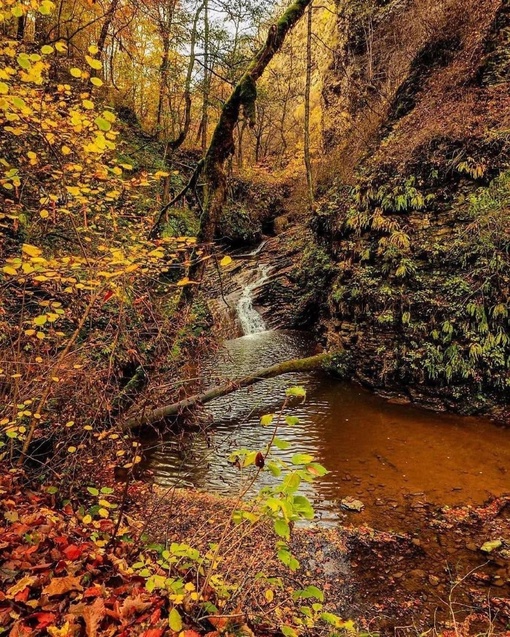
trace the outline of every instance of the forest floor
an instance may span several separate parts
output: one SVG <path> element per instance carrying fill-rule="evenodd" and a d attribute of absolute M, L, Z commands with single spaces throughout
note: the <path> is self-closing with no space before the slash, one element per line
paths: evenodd
<path fill-rule="evenodd" d="M 190 637 L 198 635 L 281 635 L 276 626 L 292 621 L 301 603 L 292 601 L 292 591 L 312 585 L 325 592 L 323 611 L 334 612 L 360 632 L 402 635 L 422 634 L 428 631 L 442 635 L 503 634 L 510 620 L 510 498 L 495 499 L 485 506 L 436 509 L 426 506 L 409 510 L 408 532 L 377 531 L 366 526 L 357 526 L 354 512 L 350 526 L 295 528 L 288 546 L 301 565 L 296 571 L 287 570 L 275 556 L 276 537 L 270 524 L 261 523 L 239 527 L 232 524 L 231 515 L 239 502 L 191 490 L 166 489 L 136 480 L 126 488 L 106 474 L 100 495 L 88 489 L 88 497 L 62 502 L 57 494 L 29 488 L 22 473 L 5 470 L 1 473 L 0 570 L 0 631 L 13 637 L 48 634 L 55 637 L 104 635 L 158 637 L 180 633 Z M 148 540 L 168 546 L 185 541 L 203 552 L 218 544 L 216 573 L 226 582 L 237 587 L 227 604 L 214 616 L 198 622 L 181 599 L 181 630 L 168 630 L 168 614 L 175 596 L 151 589 L 141 563 L 150 564 Z M 117 530 L 111 510 L 122 503 L 125 508 L 122 524 Z M 281 583 L 268 596 L 268 578 L 281 577 Z M 319 626 L 304 631 L 308 635 L 332 634 Z M 108 510 L 98 514 L 96 500 Z M 256 576 L 262 571 L 267 579 Z"/>
<path fill-rule="evenodd" d="M 296 573 L 286 573 L 274 556 L 275 536 L 269 527 L 254 527 L 250 533 L 225 546 L 224 563 L 229 577 L 251 590 L 255 573 L 259 570 L 279 574 L 290 587 L 297 579 L 301 587 L 314 584 L 325 592 L 325 609 L 353 621 L 360 631 L 413 635 L 429 630 L 454 630 L 459 633 L 504 632 L 510 619 L 510 503 L 510 498 L 497 498 L 480 507 L 435 508 L 429 505 L 417 506 L 407 511 L 407 532 L 379 531 L 367 526 L 357 526 L 354 512 L 349 526 L 296 528 L 289 547 L 302 565 Z M 189 490 L 172 490 L 171 498 L 157 487 L 149 498 L 153 504 L 149 527 L 153 535 L 171 541 L 194 534 L 199 543 L 218 540 L 218 536 L 229 520 L 233 502 L 229 499 Z M 245 590 L 242 595 L 250 614 L 270 615 L 274 602 L 268 603 L 259 591 Z M 389 523 L 393 514 L 389 505 L 385 514 Z M 285 604 L 284 595 L 278 603 Z"/>

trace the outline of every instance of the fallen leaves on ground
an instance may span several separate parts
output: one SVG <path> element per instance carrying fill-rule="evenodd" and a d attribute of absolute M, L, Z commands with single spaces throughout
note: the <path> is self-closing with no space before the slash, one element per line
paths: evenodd
<path fill-rule="evenodd" d="M 112 637 L 161 637 L 176 634 L 169 626 L 169 617 L 174 607 L 165 592 L 149 593 L 145 587 L 145 579 L 129 567 L 138 557 L 139 553 L 127 533 L 109 545 L 104 539 L 114 531 L 114 522 L 109 519 L 99 521 L 96 525 L 83 523 L 83 516 L 75 512 L 69 504 L 61 509 L 54 507 L 51 496 L 23 488 L 16 474 L 4 472 L 0 479 L 0 633 L 15 637 L 46 635 L 53 637 L 97 637 L 101 635 Z M 183 626 L 185 637 L 198 637 L 198 633 Z"/>

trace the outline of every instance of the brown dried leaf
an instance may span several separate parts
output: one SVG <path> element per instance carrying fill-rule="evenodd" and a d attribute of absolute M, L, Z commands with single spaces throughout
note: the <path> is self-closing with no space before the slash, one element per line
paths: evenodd
<path fill-rule="evenodd" d="M 87 634 L 87 637 L 97 637 L 98 633 L 98 627 L 105 615 L 105 608 L 104 601 L 100 598 L 96 598 L 92 604 L 80 604 L 73 606 L 70 610 L 75 615 L 83 618 L 85 622 Z"/>
<path fill-rule="evenodd" d="M 82 591 L 83 589 L 80 583 L 80 577 L 66 576 L 65 577 L 53 578 L 49 584 L 41 591 L 48 596 L 65 594 L 71 591 Z"/>
<path fill-rule="evenodd" d="M 141 613 L 151 607 L 151 602 L 143 601 L 142 596 L 136 597 L 129 597 L 125 599 L 120 610 L 120 616 L 126 619 L 132 616 L 132 615 Z"/>

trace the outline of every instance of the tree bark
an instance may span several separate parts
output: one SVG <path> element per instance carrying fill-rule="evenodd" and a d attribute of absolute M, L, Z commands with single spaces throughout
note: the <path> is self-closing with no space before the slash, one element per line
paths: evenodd
<path fill-rule="evenodd" d="M 253 374 L 224 384 L 169 405 L 157 408 L 127 420 L 122 427 L 125 431 L 160 422 L 171 416 L 177 415 L 188 409 L 226 395 L 239 389 L 250 386 L 262 380 L 275 377 L 290 372 L 318 370 L 331 360 L 332 354 L 323 353 L 311 357 L 286 361 L 258 371 Z"/>
<path fill-rule="evenodd" d="M 115 16 L 119 2 L 119 0 L 112 0 L 109 8 L 105 16 L 105 19 L 102 26 L 97 44 L 99 58 L 100 57 L 101 59 L 105 48 L 107 38 L 109 30 Z"/>
<path fill-rule="evenodd" d="M 184 98 L 185 104 L 184 123 L 178 136 L 173 140 L 167 141 L 167 149 L 173 151 L 177 150 L 185 141 L 189 132 L 191 121 L 191 111 L 192 105 L 191 90 L 191 86 L 195 61 L 195 52 L 198 22 L 200 14 L 206 4 L 203 2 L 197 9 L 194 17 L 190 45 L 190 55 L 185 84 Z"/>
<path fill-rule="evenodd" d="M 209 17 L 209 7 L 208 0 L 205 0 L 204 5 L 204 65 L 204 79 L 203 101 L 202 112 L 202 120 L 200 125 L 202 150 L 203 154 L 205 154 L 207 147 L 208 123 L 209 93 L 210 95 L 210 80 L 211 76 L 209 66 L 209 36 L 210 32 Z"/>
<path fill-rule="evenodd" d="M 310 145 L 310 129 L 311 91 L 312 61 L 312 14 L 313 0 L 308 8 L 307 21 L 306 68 L 305 97 L 304 130 L 304 160 L 306 172 L 310 210 L 313 208 L 314 198 L 314 192 Z"/>
<path fill-rule="evenodd" d="M 205 157 L 204 168 L 205 187 L 203 211 L 200 230 L 198 234 L 198 243 L 204 245 L 206 252 L 214 239 L 215 233 L 223 208 L 227 192 L 227 182 L 224 165 L 228 158 L 234 154 L 234 132 L 242 109 L 247 120 L 253 127 L 255 118 L 256 83 L 274 56 L 281 48 L 287 34 L 303 15 L 311 0 L 295 0 L 276 23 L 271 26 L 265 43 L 255 55 L 241 78 L 223 107 Z M 205 269 L 206 261 L 202 258 L 192 266 L 188 275 L 191 280 L 201 280 Z M 181 307 L 193 301 L 195 286 L 188 286 L 183 289 L 180 303 Z"/>

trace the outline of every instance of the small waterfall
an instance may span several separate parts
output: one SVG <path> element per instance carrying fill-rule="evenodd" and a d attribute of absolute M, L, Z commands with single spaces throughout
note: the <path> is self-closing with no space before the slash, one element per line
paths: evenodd
<path fill-rule="evenodd" d="M 260 333 L 267 330 L 266 326 L 262 317 L 259 313 L 253 306 L 253 291 L 264 283 L 268 279 L 269 266 L 259 266 L 259 270 L 260 276 L 254 281 L 245 287 L 237 305 L 237 312 L 241 327 L 244 335 L 250 335 Z"/>

